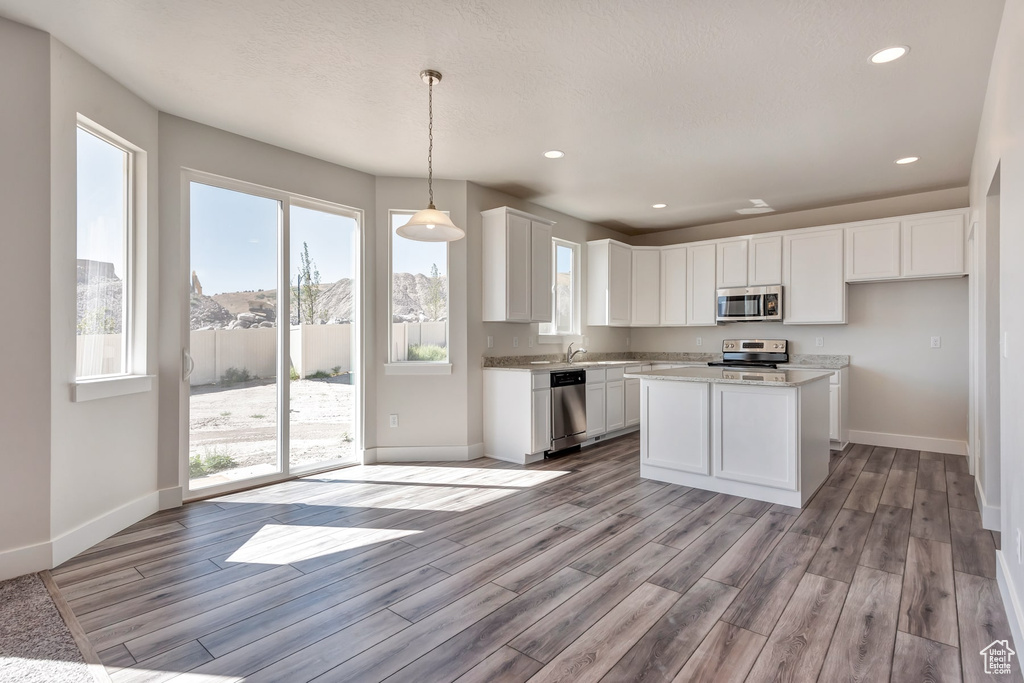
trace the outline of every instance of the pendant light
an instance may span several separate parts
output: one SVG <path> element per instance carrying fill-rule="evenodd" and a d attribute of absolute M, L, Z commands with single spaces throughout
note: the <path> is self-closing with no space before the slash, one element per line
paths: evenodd
<path fill-rule="evenodd" d="M 429 202 L 427 208 L 416 212 L 406 224 L 397 229 L 397 235 L 408 239 L 427 242 L 448 242 L 460 240 L 465 236 L 465 232 L 454 224 L 444 212 L 437 210 L 433 202 L 432 179 L 433 120 L 432 113 L 432 87 L 441 80 L 441 73 L 434 70 L 425 70 L 420 72 L 420 77 L 428 86 L 428 110 L 429 114 L 428 135 L 428 186 Z"/>

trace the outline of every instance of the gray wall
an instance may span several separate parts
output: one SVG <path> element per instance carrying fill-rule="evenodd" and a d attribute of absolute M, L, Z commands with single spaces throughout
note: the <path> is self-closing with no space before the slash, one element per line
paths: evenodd
<path fill-rule="evenodd" d="M 0 394 L 0 544 L 0 579 L 35 570 L 47 561 L 50 518 L 50 293 L 50 172 L 49 73 L 50 48 L 49 35 L 0 18 L 0 92 L 4 93 L 0 131 L 0 202 L 4 207 L 0 237 L 0 284 L 5 293 L 17 292 L 21 304 L 9 312 L 17 324 L 17 334 L 5 334 L 1 355 L 4 363 Z"/>
<path fill-rule="evenodd" d="M 1019 607 L 1024 601 L 1024 566 L 1015 556 L 1016 540 L 1024 528 L 1024 459 L 1021 454 L 1024 443 L 1024 346 L 1024 317 L 1015 307 L 1015 293 L 1024 289 L 1024 271 L 1019 263 L 1024 250 L 1024 92 L 1021 87 L 1021 75 L 1024 71 L 1024 42 L 1020 33 L 1024 22 L 1024 0 L 1006 0 L 1000 32 L 996 45 L 970 181 L 970 203 L 982 220 L 982 229 L 989 229 L 984 223 L 987 195 L 998 167 L 1000 176 L 998 241 L 999 245 L 1000 339 L 1009 341 L 1008 349 L 1000 347 L 1004 354 L 999 360 L 1001 516 L 1002 548 L 998 553 L 998 570 L 1003 598 L 1018 650 L 1023 642 Z M 981 339 L 979 346 L 985 346 L 987 339 Z"/>

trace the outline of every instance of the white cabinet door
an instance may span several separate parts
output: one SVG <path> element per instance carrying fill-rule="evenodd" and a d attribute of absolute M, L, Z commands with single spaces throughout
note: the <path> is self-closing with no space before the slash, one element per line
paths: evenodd
<path fill-rule="evenodd" d="M 899 278 L 900 274 L 900 221 L 891 221 L 845 228 L 845 273 L 847 282 Z"/>
<path fill-rule="evenodd" d="M 749 256 L 748 269 L 748 286 L 779 285 L 782 281 L 782 235 L 775 236 L 757 237 L 751 237 L 748 252 Z"/>
<path fill-rule="evenodd" d="M 551 445 L 551 389 L 533 390 L 532 403 L 532 452 L 536 453 L 549 449 Z"/>
<path fill-rule="evenodd" d="M 641 386 L 641 407 L 643 418 L 641 425 L 641 468 L 645 465 L 705 475 L 710 474 L 709 405 L 710 384 L 696 382 L 648 381 Z"/>
<path fill-rule="evenodd" d="M 829 390 L 830 412 L 830 431 L 829 429 L 830 440 L 836 441 L 840 440 L 840 389 L 839 385 L 830 385 Z"/>
<path fill-rule="evenodd" d="M 717 242 L 717 288 L 747 287 L 748 251 L 748 239 L 743 239 Z"/>
<path fill-rule="evenodd" d="M 632 252 L 632 299 L 631 322 L 632 326 L 656 326 L 660 324 L 661 257 L 660 250 L 653 248 L 649 249 L 635 248 Z"/>
<path fill-rule="evenodd" d="M 716 325 L 717 288 L 716 283 L 716 244 L 687 247 L 687 325 Z"/>
<path fill-rule="evenodd" d="M 624 423 L 626 427 L 638 425 L 640 422 L 640 379 L 625 379 L 625 400 Z"/>
<path fill-rule="evenodd" d="M 508 217 L 506 262 L 507 276 L 506 303 L 507 320 L 527 322 L 531 321 L 530 260 L 532 255 L 531 244 L 531 220 L 510 213 Z"/>
<path fill-rule="evenodd" d="M 530 260 L 531 276 L 530 292 L 531 296 L 531 320 L 535 322 L 551 322 L 553 317 L 552 274 L 552 227 L 547 224 L 531 220 L 530 226 L 531 234 L 531 252 L 532 256 Z"/>
<path fill-rule="evenodd" d="M 783 236 L 783 248 L 784 322 L 788 324 L 845 324 L 846 308 L 846 286 L 844 276 L 844 231 L 840 228 L 806 232 Z"/>
<path fill-rule="evenodd" d="M 605 433 L 606 429 L 606 386 L 604 382 L 586 385 L 587 438 L 591 438 Z"/>
<path fill-rule="evenodd" d="M 612 431 L 621 429 L 625 426 L 624 417 L 624 382 L 622 379 L 606 383 L 606 431 Z"/>
<path fill-rule="evenodd" d="M 631 287 L 632 275 L 632 256 L 630 248 L 616 243 L 609 243 L 609 324 L 613 326 L 628 326 L 630 322 Z"/>
<path fill-rule="evenodd" d="M 661 277 L 661 325 L 686 325 L 687 264 L 686 247 L 678 246 L 673 246 L 660 249 L 661 261 L 660 271 Z"/>
<path fill-rule="evenodd" d="M 962 213 L 902 221 L 902 276 L 906 278 L 964 275 L 964 217 Z"/>
<path fill-rule="evenodd" d="M 712 384 L 711 388 L 712 448 L 715 476 L 719 478 L 790 490 L 797 490 L 799 446 L 798 389 L 791 388 L 727 384 Z"/>

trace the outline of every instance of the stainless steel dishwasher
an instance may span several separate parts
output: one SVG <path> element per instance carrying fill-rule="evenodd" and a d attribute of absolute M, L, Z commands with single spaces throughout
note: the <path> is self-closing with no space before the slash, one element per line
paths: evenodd
<path fill-rule="evenodd" d="M 551 451 L 558 451 L 581 443 L 586 440 L 587 423 L 586 418 L 586 370 L 566 370 L 551 372 L 552 439 L 551 444 Z"/>

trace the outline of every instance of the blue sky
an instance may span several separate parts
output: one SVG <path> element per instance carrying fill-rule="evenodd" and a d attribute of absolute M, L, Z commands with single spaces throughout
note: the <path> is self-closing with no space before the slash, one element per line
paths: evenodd
<path fill-rule="evenodd" d="M 206 294 L 276 288 L 277 243 L 279 203 L 275 200 L 198 183 L 191 183 L 191 270 L 195 270 Z M 324 284 L 354 276 L 353 252 L 356 224 L 354 219 L 294 206 L 291 215 L 291 244 L 292 280 L 299 266 L 299 255 L 305 242 Z M 393 250 L 395 272 L 418 272 L 429 275 L 431 263 L 436 263 L 445 273 L 448 244 L 414 242 L 395 236 Z M 393 214 L 392 231 L 408 219 L 402 214 Z"/>
<path fill-rule="evenodd" d="M 125 166 L 128 155 L 124 151 L 79 128 L 77 134 L 77 258 L 114 263 L 116 277 L 124 279 L 124 239 L 126 219 L 125 212 Z"/>

